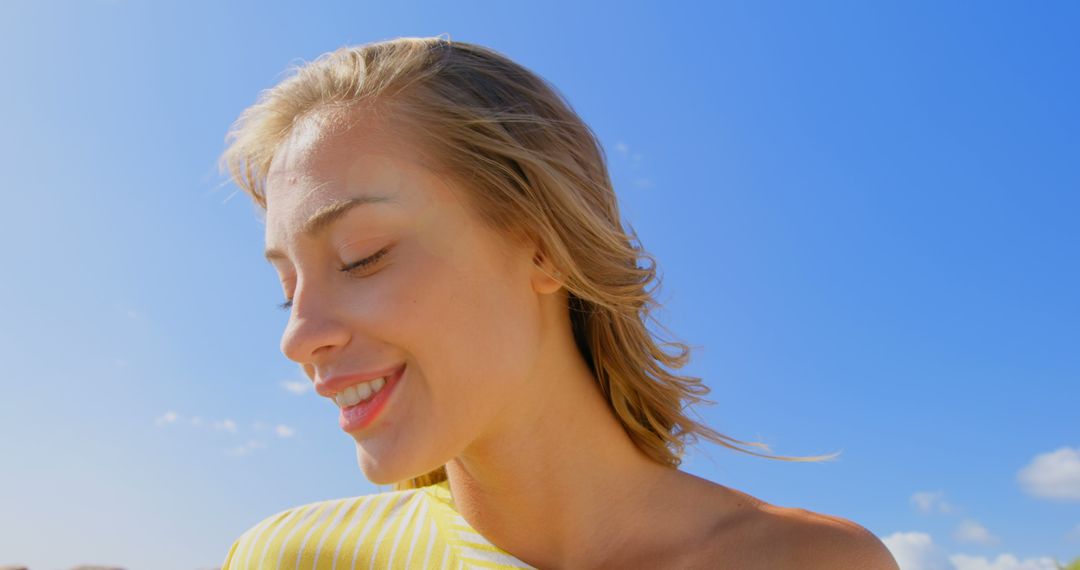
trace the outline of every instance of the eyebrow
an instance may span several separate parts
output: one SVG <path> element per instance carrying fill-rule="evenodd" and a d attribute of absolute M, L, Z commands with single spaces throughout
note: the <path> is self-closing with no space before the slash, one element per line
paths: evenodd
<path fill-rule="evenodd" d="M 393 202 L 389 196 L 365 195 L 333 203 L 322 207 L 317 211 L 304 223 L 300 232 L 303 236 L 315 237 L 325 231 L 335 222 L 355 207 L 367 204 Z M 269 261 L 288 258 L 281 250 L 271 248 L 264 251 L 264 257 Z"/>

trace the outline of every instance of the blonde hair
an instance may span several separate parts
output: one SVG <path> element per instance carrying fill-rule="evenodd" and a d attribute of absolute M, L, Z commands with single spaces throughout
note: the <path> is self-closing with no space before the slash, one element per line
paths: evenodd
<path fill-rule="evenodd" d="M 635 444 L 655 461 L 673 467 L 680 465 L 686 443 L 702 437 L 740 452 L 786 461 L 821 461 L 838 455 L 795 457 L 763 455 L 737 447 L 727 442 L 769 448 L 764 443 L 748 443 L 723 435 L 688 417 L 683 411 L 692 403 L 712 402 L 701 397 L 710 391 L 699 378 L 669 373 L 689 362 L 689 345 L 656 340 L 646 326 L 651 310 L 659 306 L 653 295 L 660 283 L 654 258 L 641 247 L 633 230 L 624 233 L 603 150 L 594 135 L 556 88 L 539 76 L 490 48 L 440 37 L 407 37 L 339 48 L 295 69 L 296 73 L 260 94 L 257 103 L 243 111 L 226 136 L 228 145 L 219 163 L 264 212 L 266 207 L 264 183 L 274 153 L 300 119 L 325 110 L 333 123 L 355 108 L 387 110 L 394 125 L 400 125 L 434 156 L 439 166 L 468 189 L 466 198 L 483 222 L 511 237 L 534 240 L 551 265 L 557 268 L 567 292 L 574 339 L 614 412 Z M 446 480 L 445 467 L 394 484 L 395 490 L 416 488 Z M 666 353 L 661 347 L 676 347 L 676 354 Z"/>

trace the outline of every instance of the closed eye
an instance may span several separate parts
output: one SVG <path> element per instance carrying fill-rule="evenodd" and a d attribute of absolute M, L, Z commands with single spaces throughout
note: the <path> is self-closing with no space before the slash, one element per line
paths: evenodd
<path fill-rule="evenodd" d="M 361 270 L 366 269 L 380 259 L 390 250 L 391 246 L 387 246 L 370 256 L 353 263 L 344 265 L 338 270 L 346 273 L 357 273 Z M 278 305 L 281 310 L 290 310 L 293 303 L 291 299 L 290 299 Z"/>
<path fill-rule="evenodd" d="M 376 262 L 389 251 L 390 246 L 387 246 L 370 256 L 353 263 L 342 266 L 339 270 L 343 272 L 353 272 L 358 269 L 364 269 Z"/>

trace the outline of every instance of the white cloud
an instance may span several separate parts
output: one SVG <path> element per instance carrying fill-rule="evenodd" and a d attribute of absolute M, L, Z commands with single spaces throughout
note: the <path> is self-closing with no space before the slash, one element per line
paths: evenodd
<path fill-rule="evenodd" d="M 168 411 L 164 414 L 155 419 L 155 423 L 158 427 L 166 424 L 175 422 L 179 418 L 178 414 L 174 411 Z"/>
<path fill-rule="evenodd" d="M 614 146 L 615 150 L 621 155 L 630 157 L 634 163 L 639 162 L 643 159 L 643 154 L 639 152 L 635 152 L 631 153 L 629 145 L 623 141 L 619 141 Z"/>
<path fill-rule="evenodd" d="M 629 145 L 623 141 L 619 141 L 613 146 L 620 159 L 626 159 L 630 159 L 628 163 L 620 162 L 628 165 L 629 183 L 637 188 L 644 189 L 652 188 L 654 185 L 654 180 L 642 172 L 642 161 L 644 156 L 641 152 L 633 151 Z"/>
<path fill-rule="evenodd" d="M 239 432 L 238 424 L 233 419 L 213 420 L 207 420 L 198 415 L 185 419 L 174 411 L 169 411 L 155 419 L 155 423 L 160 426 L 181 421 L 196 427 L 203 428 L 209 427 L 217 431 L 224 431 L 235 435 Z M 250 424 L 255 431 L 271 431 L 279 438 L 289 438 L 295 436 L 297 432 L 296 428 L 283 424 L 272 425 L 265 422 L 256 420 Z M 226 450 L 228 454 L 239 455 L 247 453 L 254 449 L 265 447 L 266 444 L 256 440 L 252 440 L 247 443 Z"/>
<path fill-rule="evenodd" d="M 1060 570 L 1054 558 L 1047 557 L 1033 558 L 1022 560 L 1011 554 L 1002 554 L 992 561 L 982 557 L 977 557 L 959 554 L 949 557 L 956 570 Z"/>
<path fill-rule="evenodd" d="M 886 545 L 896 560 L 901 570 L 953 570 L 945 554 L 934 543 L 932 538 L 929 534 L 918 532 L 897 532 L 882 538 L 882 542 Z"/>
<path fill-rule="evenodd" d="M 992 560 L 982 557 L 971 556 L 963 554 L 946 555 L 934 542 L 929 534 L 921 532 L 897 532 L 882 538 L 882 542 L 886 545 L 896 560 L 901 570 L 1059 570 L 1056 561 L 1049 557 L 1033 558 L 1022 560 L 1011 554 L 1001 554 Z"/>
<path fill-rule="evenodd" d="M 311 382 L 287 380 L 279 383 L 286 390 L 294 394 L 301 395 L 306 393 L 312 389 L 312 385 Z"/>
<path fill-rule="evenodd" d="M 227 431 L 235 434 L 237 431 L 237 427 L 234 421 L 230 419 L 226 419 L 221 421 L 214 421 L 213 426 L 215 430 Z"/>
<path fill-rule="evenodd" d="M 989 532 L 985 527 L 975 520 L 968 519 L 961 522 L 954 532 L 953 537 L 956 541 L 964 543 L 974 543 L 986 545 L 992 545 L 997 543 L 998 539 Z"/>
<path fill-rule="evenodd" d="M 910 501 L 920 513 L 927 514 L 931 514 L 935 512 L 942 514 L 952 514 L 956 509 L 955 507 L 944 500 L 944 492 L 940 491 L 921 491 L 913 494 Z"/>
<path fill-rule="evenodd" d="M 242 445 L 238 445 L 231 448 L 226 449 L 225 452 L 228 455 L 237 456 L 246 455 L 257 449 L 261 449 L 266 447 L 266 444 L 257 440 L 249 440 L 248 442 Z"/>
<path fill-rule="evenodd" d="M 1080 500 L 1080 448 L 1063 447 L 1054 451 L 1037 455 L 1031 462 L 1018 473 L 1017 478 L 1023 489 L 1028 493 L 1038 497 L 1053 499 Z"/>

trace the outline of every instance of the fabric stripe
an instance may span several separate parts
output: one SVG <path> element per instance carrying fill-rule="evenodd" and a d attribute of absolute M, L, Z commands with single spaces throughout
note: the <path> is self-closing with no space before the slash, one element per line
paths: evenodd
<path fill-rule="evenodd" d="M 425 487 L 310 503 L 275 513 L 250 528 L 232 543 L 221 570 L 336 570 L 420 568 L 427 569 L 536 569 L 491 543 L 470 526 L 457 510 L 447 481 Z"/>
<path fill-rule="evenodd" d="M 484 568 L 533 568 L 530 566 L 526 565 L 514 557 L 503 553 L 478 550 L 466 548 L 459 548 L 458 554 L 468 563 Z"/>
<path fill-rule="evenodd" d="M 429 525 L 424 524 L 429 515 L 430 508 L 428 500 L 418 500 L 419 510 L 416 516 L 413 532 L 411 534 L 409 547 L 405 562 L 405 568 L 412 568 L 411 564 L 414 551 L 418 542 L 423 543 L 431 538 L 424 535 Z"/>
<path fill-rule="evenodd" d="M 348 508 L 343 508 L 330 524 L 322 532 L 322 536 L 317 544 L 313 560 L 313 569 L 319 570 L 320 566 L 324 566 L 328 570 L 332 565 L 332 561 L 322 561 L 321 556 L 324 543 L 332 536 L 340 532 L 343 528 L 341 521 L 348 517 L 355 518 L 367 503 L 367 499 L 363 497 L 359 497 L 348 503 Z"/>
<path fill-rule="evenodd" d="M 355 570 L 357 557 L 361 546 L 364 542 L 364 538 L 368 535 L 372 528 L 384 522 L 385 514 L 390 511 L 390 507 L 399 499 L 399 495 L 392 493 L 386 493 L 381 496 L 383 500 L 379 503 L 379 508 L 370 516 L 358 535 L 353 539 L 355 544 L 350 562 L 350 569 Z"/>
<path fill-rule="evenodd" d="M 394 561 L 398 554 L 402 538 L 405 536 L 415 537 L 417 531 L 414 524 L 416 513 L 418 508 L 424 501 L 424 497 L 419 493 L 415 491 L 410 491 L 409 505 L 407 510 L 401 518 L 397 531 L 393 533 L 394 538 L 393 543 L 390 548 L 390 554 L 386 566 L 388 568 L 394 568 Z"/>
<path fill-rule="evenodd" d="M 287 515 L 279 521 L 275 523 L 273 531 L 263 542 L 261 552 L 256 558 L 256 567 L 260 568 L 264 568 L 265 562 L 271 555 L 274 547 L 281 548 L 281 542 L 277 537 L 283 529 L 290 529 L 296 517 L 302 513 L 304 509 L 301 506 L 288 511 Z"/>
<path fill-rule="evenodd" d="M 315 560 L 318 550 L 313 551 L 307 548 L 307 542 L 316 531 L 325 536 L 326 522 L 345 509 L 348 502 L 347 500 L 338 500 L 331 503 L 327 503 L 325 508 L 316 522 L 312 525 L 304 536 L 297 551 L 294 565 L 294 570 L 301 570 L 303 564 L 305 561 L 308 568 L 314 569 L 316 564 Z"/>
<path fill-rule="evenodd" d="M 448 485 L 444 482 L 426 488 L 432 507 L 432 516 L 433 530 L 439 537 L 440 552 L 444 557 L 440 567 L 448 567 L 452 563 L 448 560 L 452 544 L 449 527 L 450 522 L 446 518 L 455 512 L 452 508 L 453 504 Z M 453 566 L 460 566 L 459 563 Z"/>
<path fill-rule="evenodd" d="M 432 538 L 428 545 L 427 551 L 424 559 L 423 568 L 430 568 L 428 566 L 433 548 L 436 542 L 434 538 L 436 534 L 436 528 L 435 523 L 433 518 L 429 525 L 430 532 L 429 533 Z"/>
<path fill-rule="evenodd" d="M 490 561 L 468 559 L 463 561 L 463 567 L 471 570 L 472 569 L 482 570 L 491 569 L 505 570 L 510 569 L 529 569 L 534 567 L 526 566 L 508 565 Z"/>
<path fill-rule="evenodd" d="M 287 516 L 290 511 L 288 510 L 268 518 L 259 526 L 258 531 L 250 537 L 245 550 L 245 555 L 244 562 L 240 569 L 244 570 L 251 568 L 251 559 L 264 533 L 275 525 L 282 517 Z"/>
<path fill-rule="evenodd" d="M 324 511 L 326 507 L 326 503 L 317 503 L 305 509 L 305 511 L 293 526 L 289 533 L 282 539 L 279 553 L 274 568 L 282 568 L 282 563 L 290 545 L 292 537 L 299 531 L 309 528 L 316 520 L 318 515 Z"/>
<path fill-rule="evenodd" d="M 442 570 L 447 570 L 449 567 L 449 560 L 450 548 L 448 543 L 443 550 L 443 557 L 439 567 Z"/>
<path fill-rule="evenodd" d="M 241 543 L 242 537 L 233 541 L 231 546 L 221 567 L 221 570 L 229 570 L 235 567 L 232 561 Z"/>
<path fill-rule="evenodd" d="M 354 528 L 363 528 L 359 525 L 370 519 L 370 514 L 378 511 L 383 502 L 378 500 L 380 496 L 370 496 L 365 502 L 367 503 L 363 511 L 357 511 L 350 522 L 349 527 L 345 531 L 341 533 L 334 551 L 334 564 L 330 569 L 334 570 L 337 568 L 338 560 L 341 560 L 341 565 L 345 567 L 345 552 L 342 548 L 352 536 Z M 352 565 L 352 560 L 349 560 L 349 564 Z"/>
<path fill-rule="evenodd" d="M 237 551 L 233 563 L 235 567 L 243 569 L 248 567 L 247 563 L 251 556 L 252 544 L 257 535 L 262 533 L 272 522 L 272 517 L 269 517 L 247 531 L 240 537 L 241 544 Z"/>
<path fill-rule="evenodd" d="M 407 491 L 400 491 L 391 494 L 399 495 L 395 498 L 397 499 L 381 518 L 378 525 L 379 533 L 370 545 L 371 551 L 371 558 L 366 568 L 388 567 L 385 560 L 388 550 L 383 544 L 384 541 L 383 536 L 395 526 L 395 522 L 400 522 L 400 513 L 409 500 L 414 494 Z M 376 559 L 382 559 L 380 564 L 376 565 Z"/>
<path fill-rule="evenodd" d="M 242 562 L 246 553 L 250 548 L 250 540 L 253 533 L 258 529 L 265 527 L 267 520 L 264 520 L 244 532 L 234 543 L 227 561 L 227 565 L 223 565 L 222 570 L 237 569 L 241 569 L 245 567 Z"/>

